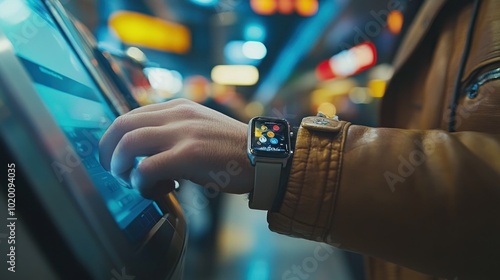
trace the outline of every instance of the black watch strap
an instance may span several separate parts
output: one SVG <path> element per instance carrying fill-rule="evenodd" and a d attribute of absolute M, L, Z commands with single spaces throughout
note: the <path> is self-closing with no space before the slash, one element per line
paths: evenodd
<path fill-rule="evenodd" d="M 254 188 L 251 196 L 249 200 L 249 207 L 253 209 L 267 210 L 271 210 L 279 189 L 282 170 L 282 163 L 277 163 L 261 162 L 257 161 L 255 165 L 255 169 Z"/>

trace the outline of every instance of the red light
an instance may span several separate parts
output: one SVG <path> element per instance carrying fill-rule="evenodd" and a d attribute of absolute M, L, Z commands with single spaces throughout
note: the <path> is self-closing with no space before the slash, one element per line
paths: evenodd
<path fill-rule="evenodd" d="M 335 77 L 335 76 L 330 66 L 329 60 L 324 60 L 326 61 L 323 61 L 317 66 L 316 71 L 316 75 L 319 81 L 320 80 L 327 80 L 332 78 Z"/>
<path fill-rule="evenodd" d="M 320 80 L 325 80 L 338 77 L 348 77 L 359 73 L 375 65 L 377 58 L 375 45 L 370 42 L 366 42 L 339 53 L 327 60 L 323 61 L 317 66 L 316 71 L 317 78 Z"/>

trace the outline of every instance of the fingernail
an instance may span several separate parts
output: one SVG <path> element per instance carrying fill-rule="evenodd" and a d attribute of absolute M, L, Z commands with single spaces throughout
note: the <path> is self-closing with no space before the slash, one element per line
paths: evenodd
<path fill-rule="evenodd" d="M 118 167 L 116 162 L 117 161 L 112 159 L 110 163 L 110 171 L 112 175 L 116 176 L 118 175 L 117 168 Z"/>
<path fill-rule="evenodd" d="M 139 175 L 136 168 L 133 168 L 130 173 L 130 183 L 133 189 L 138 189 L 139 187 Z"/>

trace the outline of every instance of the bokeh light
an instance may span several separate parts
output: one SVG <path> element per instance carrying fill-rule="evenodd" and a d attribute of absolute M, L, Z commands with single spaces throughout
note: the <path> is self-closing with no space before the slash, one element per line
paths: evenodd
<path fill-rule="evenodd" d="M 394 10 L 389 13 L 389 14 L 387 18 L 387 24 L 388 28 L 391 33 L 396 35 L 400 33 L 401 32 L 404 21 L 404 17 L 402 12 L 398 10 Z"/>

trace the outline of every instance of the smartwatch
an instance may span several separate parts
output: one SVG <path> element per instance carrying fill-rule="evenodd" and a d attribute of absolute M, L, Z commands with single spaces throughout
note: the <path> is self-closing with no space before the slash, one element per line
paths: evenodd
<path fill-rule="evenodd" d="M 256 117 L 250 120 L 248 128 L 248 137 L 247 152 L 251 163 L 255 168 L 254 188 L 249 197 L 249 207 L 253 209 L 270 210 L 278 193 L 282 171 L 287 165 L 292 153 L 290 135 L 290 128 L 289 124 L 286 120 L 282 119 L 266 117 Z"/>

